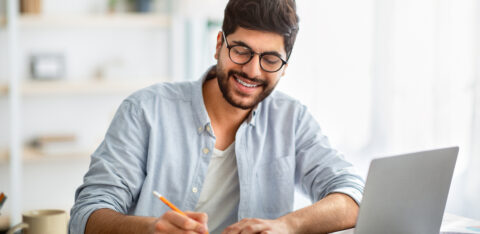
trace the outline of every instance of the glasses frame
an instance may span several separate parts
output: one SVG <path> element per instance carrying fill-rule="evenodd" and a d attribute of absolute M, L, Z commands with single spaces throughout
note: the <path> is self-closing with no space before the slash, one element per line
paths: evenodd
<path fill-rule="evenodd" d="M 266 72 L 273 73 L 277 72 L 282 69 L 284 65 L 289 63 L 277 55 L 272 55 L 277 57 L 281 60 L 282 64 L 278 69 L 273 71 L 267 70 L 262 66 L 262 62 L 261 61 L 263 56 L 267 55 L 271 55 L 273 54 L 263 53 L 258 53 L 254 51 L 250 48 L 246 46 L 242 45 L 236 45 L 230 46 L 227 40 L 224 32 L 222 32 L 223 40 L 225 41 L 227 49 L 229 50 L 228 53 L 230 60 L 234 63 L 240 65 L 244 65 L 250 62 L 254 56 L 255 54 L 259 55 L 259 64 L 262 70 Z M 231 56 L 231 49 L 238 46 L 248 48 L 251 53 L 250 52 L 250 57 L 247 61 L 243 63 L 239 63 L 234 61 Z"/>

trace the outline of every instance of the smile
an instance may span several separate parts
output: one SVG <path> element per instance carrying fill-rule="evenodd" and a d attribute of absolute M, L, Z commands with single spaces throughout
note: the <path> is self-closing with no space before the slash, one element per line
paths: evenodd
<path fill-rule="evenodd" d="M 235 76 L 233 76 L 236 81 L 242 85 L 248 88 L 254 88 L 260 86 L 260 84 L 251 84 L 247 83 L 244 81 L 240 79 Z"/>

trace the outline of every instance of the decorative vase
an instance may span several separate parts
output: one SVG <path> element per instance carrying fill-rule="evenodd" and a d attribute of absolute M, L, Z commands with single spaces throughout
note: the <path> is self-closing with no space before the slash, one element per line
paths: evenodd
<path fill-rule="evenodd" d="M 145 13 L 146 12 L 150 12 L 151 8 L 151 0 L 136 0 L 135 3 L 135 7 L 137 12 L 141 12 Z"/>

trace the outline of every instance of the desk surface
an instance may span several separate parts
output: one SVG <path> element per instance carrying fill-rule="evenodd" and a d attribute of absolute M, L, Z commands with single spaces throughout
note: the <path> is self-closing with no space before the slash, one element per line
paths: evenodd
<path fill-rule="evenodd" d="M 475 220 L 455 215 L 447 213 L 445 213 L 443 219 L 441 227 L 440 234 L 462 234 L 466 233 L 471 234 L 480 234 L 480 221 Z M 331 234 L 354 234 L 354 229 L 350 229 L 346 230 L 333 233 Z"/>

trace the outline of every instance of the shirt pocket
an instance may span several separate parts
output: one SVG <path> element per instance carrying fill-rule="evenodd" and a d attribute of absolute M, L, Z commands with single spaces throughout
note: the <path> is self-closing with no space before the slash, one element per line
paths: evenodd
<path fill-rule="evenodd" d="M 278 157 L 268 162 L 261 164 L 256 168 L 255 177 L 255 188 L 257 200 L 258 203 L 256 208 L 260 210 L 261 218 L 276 218 L 292 211 L 293 207 L 294 188 L 295 186 L 294 181 L 295 159 L 295 155 L 286 155 L 288 156 Z"/>

